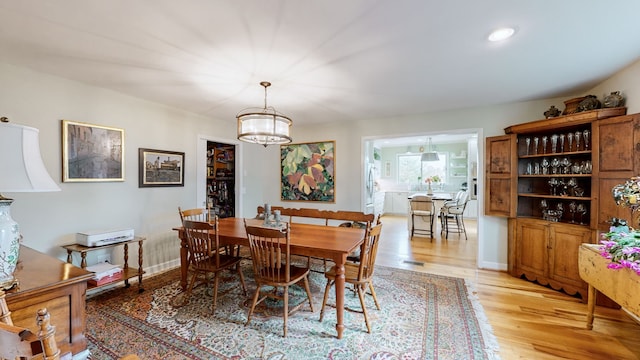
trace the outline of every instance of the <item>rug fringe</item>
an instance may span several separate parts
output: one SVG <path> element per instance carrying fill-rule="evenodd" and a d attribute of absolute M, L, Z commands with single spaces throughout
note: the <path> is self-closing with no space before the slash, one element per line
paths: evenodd
<path fill-rule="evenodd" d="M 485 314 L 482 306 L 477 295 L 477 291 L 475 287 L 475 283 L 469 279 L 464 279 L 467 290 L 468 299 L 470 300 L 479 323 L 485 345 L 485 352 L 490 360 L 500 360 L 499 352 L 500 350 L 498 341 L 493 332 L 493 330 Z"/>

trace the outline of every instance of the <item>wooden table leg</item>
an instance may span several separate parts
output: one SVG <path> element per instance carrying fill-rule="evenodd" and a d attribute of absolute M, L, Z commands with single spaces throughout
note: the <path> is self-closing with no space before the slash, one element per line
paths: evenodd
<path fill-rule="evenodd" d="M 179 238 L 181 242 L 180 253 L 180 261 L 181 273 L 180 284 L 183 291 L 186 291 L 187 287 L 188 265 L 189 267 L 188 260 L 188 248 L 186 239 L 184 239 L 185 234 L 184 231 L 179 231 Z"/>
<path fill-rule="evenodd" d="M 343 258 L 334 259 L 336 272 L 334 288 L 335 286 L 336 313 L 337 319 L 336 327 L 337 333 L 337 338 L 341 340 L 344 327 L 344 304 L 345 282 L 345 271 L 344 264 L 346 261 L 346 254 Z"/>
<path fill-rule="evenodd" d="M 596 301 L 597 292 L 595 288 L 591 285 L 589 285 L 588 290 L 588 298 L 587 311 L 588 309 L 587 316 L 587 322 L 586 327 L 588 330 L 592 330 L 593 328 L 594 313 Z"/>

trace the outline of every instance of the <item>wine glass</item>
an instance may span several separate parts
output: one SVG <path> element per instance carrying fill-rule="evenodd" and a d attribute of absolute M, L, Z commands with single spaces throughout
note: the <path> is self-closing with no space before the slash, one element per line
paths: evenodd
<path fill-rule="evenodd" d="M 533 154 L 538 154 L 538 147 L 539 139 L 538 137 L 534 137 L 533 139 L 534 143 L 534 149 Z"/>
<path fill-rule="evenodd" d="M 571 223 L 575 223 L 575 215 L 577 207 L 577 205 L 575 201 L 571 201 L 568 206 L 569 206 L 569 212 L 571 215 Z"/>
<path fill-rule="evenodd" d="M 558 137 L 560 137 L 556 134 L 553 134 L 551 137 L 551 141 L 552 153 L 556 153 L 557 151 L 557 147 Z"/>
<path fill-rule="evenodd" d="M 582 167 L 583 169 L 583 173 L 588 174 L 590 174 L 592 171 L 592 164 L 591 160 L 585 160 Z"/>
<path fill-rule="evenodd" d="M 548 181 L 548 183 L 550 187 L 550 194 L 555 196 L 557 193 L 558 179 L 556 178 L 550 178 Z"/>
<path fill-rule="evenodd" d="M 530 147 L 531 139 L 530 137 L 526 137 L 525 139 L 526 147 L 526 155 L 530 155 Z"/>
<path fill-rule="evenodd" d="M 571 162 L 568 157 L 564 157 L 560 160 L 560 164 L 563 168 L 563 174 L 569 174 L 570 172 Z"/>
<path fill-rule="evenodd" d="M 573 133 L 569 133 L 567 134 L 568 146 L 568 151 L 571 152 L 572 150 L 573 137 Z"/>
<path fill-rule="evenodd" d="M 547 216 L 548 203 L 546 199 L 542 199 L 540 202 L 540 207 L 543 217 L 544 220 L 545 218 L 546 220 Z"/>
<path fill-rule="evenodd" d="M 560 152 L 564 152 L 565 134 L 561 134 L 559 135 L 560 141 Z"/>
<path fill-rule="evenodd" d="M 576 210 L 580 217 L 580 224 L 586 224 L 583 222 L 583 218 L 584 216 L 587 212 L 586 206 L 582 203 L 579 203 Z"/>
<path fill-rule="evenodd" d="M 557 157 L 554 157 L 551 162 L 552 174 L 557 174 L 559 173 L 560 161 Z"/>
<path fill-rule="evenodd" d="M 542 168 L 542 174 L 544 175 L 548 175 L 549 173 L 549 166 L 550 166 L 549 162 L 547 158 L 543 158 L 541 166 Z"/>
<path fill-rule="evenodd" d="M 548 136 L 544 135 L 546 136 L 542 136 L 542 153 L 545 154 L 546 152 L 547 144 L 548 140 Z"/>
<path fill-rule="evenodd" d="M 574 137 L 575 135 L 576 145 L 576 151 L 579 151 L 580 147 L 580 138 L 582 133 L 580 131 L 576 131 Z"/>
<path fill-rule="evenodd" d="M 590 132 L 589 130 L 584 130 L 583 132 L 584 146 L 585 150 L 588 150 L 589 146 L 589 142 Z"/>

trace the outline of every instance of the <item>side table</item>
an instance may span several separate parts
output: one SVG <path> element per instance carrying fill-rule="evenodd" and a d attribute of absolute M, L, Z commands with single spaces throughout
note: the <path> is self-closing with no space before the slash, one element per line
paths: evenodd
<path fill-rule="evenodd" d="M 126 288 L 130 287 L 129 279 L 138 276 L 138 291 L 143 293 L 142 282 L 142 278 L 144 273 L 142 265 L 143 265 L 143 241 L 147 238 L 141 237 L 134 237 L 134 239 L 107 245 L 93 247 L 89 247 L 78 244 L 71 244 L 62 246 L 67 252 L 67 263 L 73 264 L 73 259 L 72 255 L 75 251 L 81 254 L 81 268 L 86 269 L 87 265 L 86 260 L 86 256 L 88 252 L 116 247 L 119 246 L 123 246 L 124 255 L 123 276 L 122 278 L 108 283 L 96 286 L 88 285 L 88 289 L 91 289 L 107 285 L 124 280 L 125 286 Z M 133 268 L 129 267 L 128 262 L 129 255 L 128 252 L 128 246 L 132 243 L 138 243 L 138 268 Z"/>

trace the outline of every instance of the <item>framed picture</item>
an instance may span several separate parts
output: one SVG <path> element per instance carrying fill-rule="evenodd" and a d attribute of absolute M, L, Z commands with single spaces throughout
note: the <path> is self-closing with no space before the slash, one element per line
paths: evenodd
<path fill-rule="evenodd" d="M 65 120 L 62 120 L 62 182 L 91 182 L 124 181 L 124 130 L 122 129 Z"/>
<path fill-rule="evenodd" d="M 184 152 L 178 152 L 139 148 L 139 187 L 161 187 L 184 186 Z"/>
<path fill-rule="evenodd" d="M 281 145 L 281 201 L 306 201 L 335 202 L 335 141 Z"/>

